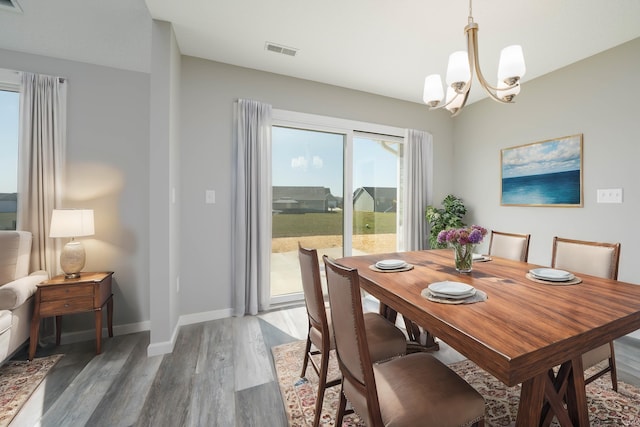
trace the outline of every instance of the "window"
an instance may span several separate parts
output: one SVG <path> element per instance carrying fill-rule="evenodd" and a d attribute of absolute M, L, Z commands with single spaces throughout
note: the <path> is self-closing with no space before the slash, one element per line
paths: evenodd
<path fill-rule="evenodd" d="M 19 106 L 20 96 L 18 87 L 3 83 L 0 87 L 0 230 L 12 230 L 16 229 L 17 212 L 17 190 L 18 170 Z"/>
<path fill-rule="evenodd" d="M 354 254 L 389 252 L 396 251 L 397 209 L 400 162 L 399 156 L 404 130 L 372 124 L 274 110 L 272 134 L 272 249 L 271 260 L 271 290 L 272 302 L 282 302 L 302 298 L 302 289 L 297 252 L 298 242 L 307 247 L 316 248 L 320 256 L 324 254 L 337 258 Z"/>

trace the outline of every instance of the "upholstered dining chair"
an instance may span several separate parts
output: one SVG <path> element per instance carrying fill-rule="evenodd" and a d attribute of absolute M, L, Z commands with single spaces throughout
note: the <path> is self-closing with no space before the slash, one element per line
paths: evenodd
<path fill-rule="evenodd" d="M 358 271 L 338 265 L 325 255 L 324 260 L 331 311 L 332 323 L 341 327 L 334 329 L 337 357 L 342 375 L 342 385 L 339 405 L 335 425 L 341 426 L 348 399 L 357 414 L 364 419 L 366 426 L 440 426 L 484 425 L 485 402 L 480 394 L 447 366 L 428 353 L 414 353 L 380 363 L 373 363 L 368 346 L 369 335 L 365 331 L 365 324 L 363 316 Z"/>
<path fill-rule="evenodd" d="M 552 262 L 552 267 L 567 270 L 574 273 L 580 273 L 617 280 L 620 251 L 620 243 L 605 243 L 576 240 L 554 237 L 553 241 Z M 613 390 L 617 391 L 617 374 L 615 360 L 614 345 L 612 341 L 588 352 L 583 355 L 583 365 L 585 370 L 607 359 L 609 365 L 584 380 L 587 384 L 610 371 Z"/>
<path fill-rule="evenodd" d="M 335 349 L 334 331 L 331 323 L 330 308 L 326 307 L 323 294 L 317 251 L 313 249 L 304 248 L 299 245 L 298 249 L 304 295 L 308 318 L 308 331 L 301 377 L 304 377 L 309 363 L 313 366 L 319 379 L 314 421 L 314 427 L 319 425 L 325 389 L 339 384 L 340 380 L 327 381 L 327 375 L 330 351 Z M 368 347 L 373 361 L 384 360 L 405 354 L 407 345 L 404 333 L 393 324 L 377 313 L 370 312 L 363 315 L 368 342 Z M 315 354 L 320 356 L 319 365 L 314 358 Z"/>
<path fill-rule="evenodd" d="M 488 254 L 499 257 L 520 261 L 527 262 L 529 249 L 530 234 L 522 234 L 502 232 L 494 230 L 492 230 L 490 240 Z"/>

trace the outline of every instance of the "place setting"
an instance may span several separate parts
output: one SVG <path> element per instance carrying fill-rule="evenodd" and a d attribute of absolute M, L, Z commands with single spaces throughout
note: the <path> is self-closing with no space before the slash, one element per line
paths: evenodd
<path fill-rule="evenodd" d="M 421 291 L 421 295 L 427 299 L 433 302 L 449 304 L 467 304 L 486 301 L 488 297 L 486 293 L 473 287 L 473 286 L 464 283 L 452 281 L 444 281 L 442 282 L 436 282 L 431 284 L 426 288 Z"/>
<path fill-rule="evenodd" d="M 472 256 L 472 261 L 475 262 L 485 262 L 493 260 L 490 257 L 486 255 L 475 253 L 473 253 Z"/>
<path fill-rule="evenodd" d="M 582 282 L 582 280 L 574 275 L 574 274 L 564 270 L 549 268 L 535 268 L 537 269 L 532 269 L 524 276 L 528 279 L 535 282 L 550 285 L 574 285 Z"/>
<path fill-rule="evenodd" d="M 415 267 L 408 263 L 403 260 L 397 259 L 386 259 L 377 262 L 374 264 L 369 266 L 370 270 L 381 272 L 399 272 L 411 270 Z"/>

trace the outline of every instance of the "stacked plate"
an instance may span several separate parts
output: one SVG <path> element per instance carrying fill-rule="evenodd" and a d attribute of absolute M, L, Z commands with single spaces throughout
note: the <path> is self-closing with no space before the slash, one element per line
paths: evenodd
<path fill-rule="evenodd" d="M 537 268 L 529 271 L 532 277 L 542 280 L 556 282 L 564 282 L 573 280 L 576 277 L 571 273 L 563 270 L 547 268 Z"/>
<path fill-rule="evenodd" d="M 383 260 L 376 262 L 375 267 L 381 270 L 396 270 L 405 268 L 408 264 L 405 261 L 397 259 L 386 259 L 388 260 Z"/>
<path fill-rule="evenodd" d="M 445 281 L 443 282 L 436 282 L 429 285 L 428 290 L 434 297 L 448 299 L 456 299 L 454 300 L 465 299 L 474 296 L 477 290 L 473 286 L 459 282 Z"/>

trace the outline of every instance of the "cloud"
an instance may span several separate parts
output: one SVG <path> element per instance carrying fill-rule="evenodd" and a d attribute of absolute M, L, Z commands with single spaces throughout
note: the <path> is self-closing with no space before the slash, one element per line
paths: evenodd
<path fill-rule="evenodd" d="M 314 168 L 319 169 L 323 167 L 323 162 L 322 158 L 318 156 L 314 156 L 312 161 L 313 165 Z"/>
<path fill-rule="evenodd" d="M 304 156 L 300 156 L 291 159 L 291 165 L 292 169 L 296 169 L 307 170 L 308 166 L 308 162 L 306 158 Z"/>

